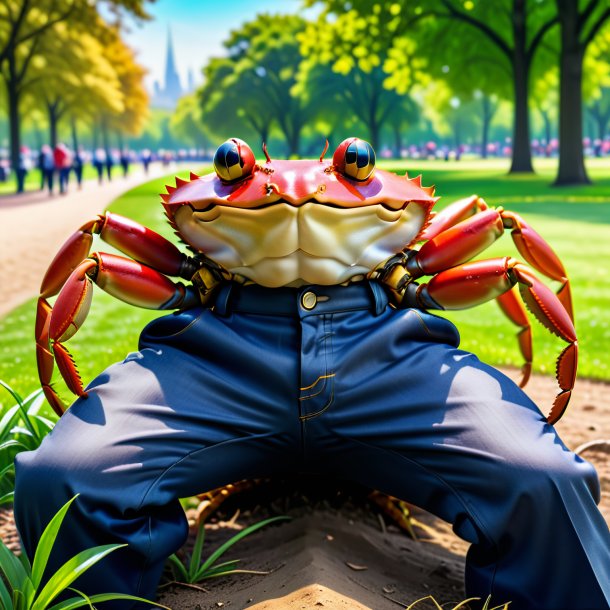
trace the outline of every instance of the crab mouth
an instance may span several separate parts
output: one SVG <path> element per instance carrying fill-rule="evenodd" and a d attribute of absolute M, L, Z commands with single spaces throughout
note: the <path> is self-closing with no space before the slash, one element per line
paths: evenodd
<path fill-rule="evenodd" d="M 190 208 L 193 218 L 202 223 L 210 222 L 218 218 L 222 215 L 224 210 L 240 210 L 245 218 L 248 213 L 252 213 L 278 206 L 287 206 L 291 208 L 303 208 L 310 205 L 332 209 L 348 211 L 355 209 L 350 207 L 345 207 L 338 204 L 322 202 L 311 200 L 298 204 L 283 200 L 279 200 L 274 202 L 260 205 L 260 206 L 248 208 L 238 208 L 220 205 L 212 203 L 197 206 L 190 202 L 179 208 L 186 207 Z M 372 204 L 358 208 L 356 209 L 370 208 L 374 209 L 376 217 L 385 222 L 396 222 L 402 215 L 409 202 L 405 202 L 405 207 L 396 209 L 389 207 L 382 203 Z M 175 216 L 178 217 L 178 210 Z"/>
<path fill-rule="evenodd" d="M 255 208 L 240 208 L 213 204 L 204 206 L 184 205 L 175 210 L 174 222 L 181 236 L 193 250 L 203 253 L 232 273 L 240 275 L 262 285 L 273 287 L 298 283 L 325 284 L 344 283 L 355 276 L 366 275 L 384 261 L 408 245 L 416 238 L 425 222 L 427 213 L 425 207 L 412 204 L 394 211 L 380 204 L 348 208 L 323 204 L 311 200 L 297 206 L 284 201 Z"/>

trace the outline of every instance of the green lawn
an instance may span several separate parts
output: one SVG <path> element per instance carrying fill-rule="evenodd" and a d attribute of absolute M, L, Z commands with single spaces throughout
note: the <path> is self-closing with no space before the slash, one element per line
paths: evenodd
<path fill-rule="evenodd" d="M 581 355 L 579 369 L 581 376 L 610 380 L 610 366 L 606 355 L 610 349 L 610 204 L 610 160 L 590 162 L 590 173 L 595 182 L 593 186 L 557 189 L 549 186 L 554 173 L 554 163 L 546 160 L 537 165 L 539 173 L 534 176 L 508 176 L 506 160 L 485 162 L 480 161 L 446 162 L 381 162 L 382 167 L 401 173 L 408 169 L 410 176 L 422 172 L 424 185 L 435 184 L 440 197 L 439 208 L 457 198 L 477 192 L 493 205 L 502 205 L 519 213 L 551 243 L 565 263 L 572 281 Z M 68 344 L 86 382 L 112 362 L 122 359 L 125 354 L 136 349 L 138 333 L 145 323 L 159 314 L 130 307 L 115 300 L 98 290 L 95 294 L 91 313 L 84 327 Z M 491 303 L 473 310 L 452 313 L 449 317 L 457 324 L 462 334 L 462 346 L 477 353 L 482 359 L 497 365 L 520 364 L 513 327 L 502 316 L 495 304 Z M 33 349 L 34 299 L 17 309 L 0 321 L 1 350 L 0 357 L 0 377 L 24 395 L 37 387 Z M 132 217 L 171 238 L 172 231 L 164 219 L 158 196 L 166 179 L 151 182 L 126 193 L 111 205 L 110 210 Z M 564 344 L 535 323 L 535 370 L 548 373 L 554 372 L 556 356 Z M 489 250 L 487 256 L 517 255 L 508 235 Z M 94 248 L 109 250 L 106 245 L 96 244 Z M 1 405 L 10 403 L 1 395 Z M 61 394 L 70 399 L 66 391 Z"/>

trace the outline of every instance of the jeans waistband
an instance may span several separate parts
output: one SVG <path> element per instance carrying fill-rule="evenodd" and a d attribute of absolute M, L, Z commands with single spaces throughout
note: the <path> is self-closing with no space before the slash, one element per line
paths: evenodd
<path fill-rule="evenodd" d="M 263 315 L 298 317 L 361 310 L 369 310 L 375 315 L 380 315 L 388 305 L 388 297 L 380 284 L 373 281 L 365 281 L 344 286 L 331 286 L 313 285 L 296 288 L 268 288 L 257 285 L 242 285 L 231 282 L 222 285 L 215 300 L 214 310 L 217 314 L 226 316 L 232 313 L 245 313 Z"/>

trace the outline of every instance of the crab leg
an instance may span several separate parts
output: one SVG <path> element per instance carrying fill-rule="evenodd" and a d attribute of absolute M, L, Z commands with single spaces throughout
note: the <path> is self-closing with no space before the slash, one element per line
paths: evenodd
<path fill-rule="evenodd" d="M 429 283 L 420 285 L 417 291 L 418 300 L 424 307 L 432 308 L 431 304 L 435 304 L 437 309 L 463 309 L 472 307 L 507 293 L 517 283 L 520 293 L 528 308 L 547 329 L 569 343 L 557 359 L 557 378 L 561 391 L 556 398 L 547 420 L 554 424 L 561 416 L 567 406 L 575 380 L 577 361 L 577 338 L 570 315 L 553 291 L 540 281 L 526 265 L 514 259 L 506 257 L 472 262 L 443 271 L 431 279 Z"/>
<path fill-rule="evenodd" d="M 497 302 L 504 313 L 513 323 L 521 328 L 517 335 L 520 351 L 525 361 L 521 369 L 522 377 L 519 386 L 524 387 L 527 383 L 531 375 L 533 355 L 532 336 L 531 326 L 522 301 L 518 298 L 515 287 L 497 297 Z"/>
<path fill-rule="evenodd" d="M 91 257 L 82 261 L 70 275 L 62 288 L 52 309 L 44 297 L 39 300 L 36 332 L 37 354 L 40 381 L 46 397 L 59 415 L 66 409 L 51 384 L 54 357 L 57 362 L 58 368 L 69 389 L 78 396 L 85 396 L 82 381 L 72 358 L 63 343 L 73 336 L 82 325 L 88 313 L 91 301 L 93 282 L 110 294 L 130 304 L 150 309 L 171 309 L 199 304 L 195 292 L 175 283 L 159 272 L 133 260 L 107 253 L 94 253 Z"/>
<path fill-rule="evenodd" d="M 480 212 L 487 210 L 488 206 L 482 198 L 477 195 L 471 196 L 454 202 L 432 217 L 430 222 L 421 235 L 421 240 L 429 240 L 462 221 Z"/>
<path fill-rule="evenodd" d="M 467 261 L 485 249 L 503 233 L 503 229 L 510 229 L 513 240 L 521 256 L 538 271 L 550 278 L 561 283 L 557 296 L 573 319 L 573 312 L 569 282 L 566 271 L 558 256 L 547 242 L 517 214 L 502 208 L 488 209 L 486 203 L 480 198 L 475 195 L 452 204 L 439 213 L 425 230 L 421 238 L 428 240 L 410 262 L 409 271 L 414 278 L 426 274 L 431 274 Z"/>
<path fill-rule="evenodd" d="M 518 250 L 525 260 L 536 269 L 551 279 L 561 282 L 561 286 L 556 294 L 573 321 L 573 312 L 570 287 L 566 271 L 558 256 L 546 241 L 517 214 L 513 212 L 501 210 L 501 214 L 504 226 L 511 229 L 511 235 Z"/>
<path fill-rule="evenodd" d="M 188 258 L 183 254 L 170 242 L 155 232 L 129 219 L 116 214 L 106 213 L 86 223 L 68 239 L 58 252 L 51 263 L 43 279 L 41 287 L 41 297 L 46 298 L 57 294 L 71 273 L 89 254 L 94 234 L 99 234 L 103 240 L 134 259 L 167 275 L 188 278 L 194 273 L 188 264 Z"/>

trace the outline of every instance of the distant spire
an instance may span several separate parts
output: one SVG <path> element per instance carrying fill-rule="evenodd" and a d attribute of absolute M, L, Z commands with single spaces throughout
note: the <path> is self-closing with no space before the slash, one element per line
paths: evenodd
<path fill-rule="evenodd" d="M 168 25 L 168 39 L 166 59 L 165 82 L 165 94 L 172 98 L 179 98 L 182 92 L 182 89 L 179 77 L 176 69 L 171 31 L 169 24 Z"/>

